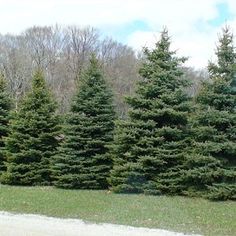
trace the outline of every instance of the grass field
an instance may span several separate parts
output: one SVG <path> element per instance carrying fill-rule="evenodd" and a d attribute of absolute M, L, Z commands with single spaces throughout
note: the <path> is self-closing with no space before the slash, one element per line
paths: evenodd
<path fill-rule="evenodd" d="M 113 194 L 106 191 L 95 191 L 63 190 L 50 187 L 12 187 L 0 185 L 0 211 L 6 211 L 20 213 L 31 213 L 66 218 L 77 218 L 92 222 L 103 222 L 145 227 L 166 229 L 174 231 L 193 233 L 200 233 L 204 235 L 227 236 L 236 235 L 236 202 L 229 201 L 227 202 L 210 202 L 203 199 L 179 197 L 154 196 Z"/>

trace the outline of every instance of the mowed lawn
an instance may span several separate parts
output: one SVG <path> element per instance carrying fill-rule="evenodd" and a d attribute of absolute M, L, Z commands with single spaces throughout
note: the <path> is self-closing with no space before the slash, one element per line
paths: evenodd
<path fill-rule="evenodd" d="M 107 191 L 66 190 L 57 189 L 52 187 L 13 187 L 0 185 L 0 211 L 7 211 L 17 213 L 29 213 L 66 218 L 78 218 L 86 221 L 99 223 L 102 222 L 165 229 L 182 232 L 191 233 L 199 233 L 204 235 L 225 236 L 236 235 L 236 202 L 229 201 L 225 202 L 211 202 L 203 199 L 195 198 L 177 197 L 155 196 L 114 194 Z"/>

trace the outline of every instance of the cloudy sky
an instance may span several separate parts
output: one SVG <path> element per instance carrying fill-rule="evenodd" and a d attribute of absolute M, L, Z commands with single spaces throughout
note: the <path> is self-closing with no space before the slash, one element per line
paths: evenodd
<path fill-rule="evenodd" d="M 9 33 L 19 33 L 28 27 L 35 25 L 53 25 L 57 23 L 63 25 L 74 25 L 85 26 L 90 25 L 98 28 L 103 35 L 110 36 L 119 41 L 127 44 L 138 50 L 145 46 L 153 46 L 154 42 L 158 39 L 158 34 L 164 26 L 167 26 L 172 37 L 172 47 L 177 50 L 179 55 L 188 56 L 189 58 L 187 65 L 194 66 L 198 68 L 205 67 L 209 59 L 214 60 L 214 50 L 218 33 L 221 32 L 221 27 L 226 23 L 231 26 L 232 30 L 236 32 L 236 0 L 0 0 L 0 33 L 4 34 Z"/>

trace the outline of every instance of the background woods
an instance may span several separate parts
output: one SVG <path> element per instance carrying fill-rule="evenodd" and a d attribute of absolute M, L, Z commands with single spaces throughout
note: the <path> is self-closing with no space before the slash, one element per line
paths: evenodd
<path fill-rule="evenodd" d="M 127 106 L 124 102 L 124 96 L 133 94 L 136 82 L 139 80 L 138 70 L 142 62 L 145 58 L 141 52 L 136 52 L 133 49 L 110 38 L 105 38 L 97 29 L 90 27 L 82 28 L 75 26 L 70 26 L 63 28 L 57 25 L 48 27 L 34 27 L 30 28 L 18 35 L 0 35 L 0 69 L 3 73 L 8 81 L 10 92 L 13 98 L 16 109 L 20 99 L 30 87 L 30 80 L 35 69 L 41 69 L 44 73 L 46 80 L 53 92 L 59 105 L 59 112 L 64 113 L 68 111 L 71 98 L 75 91 L 75 85 L 77 80 L 79 80 L 82 70 L 88 66 L 89 56 L 92 52 L 96 54 L 103 68 L 105 77 L 114 94 L 114 99 L 117 111 L 119 116 L 124 117 L 127 110 Z M 200 81 L 207 78 L 206 72 L 202 71 L 196 71 L 192 68 L 184 68 L 185 76 L 193 82 L 189 90 L 191 95 L 196 94 L 200 85 Z"/>

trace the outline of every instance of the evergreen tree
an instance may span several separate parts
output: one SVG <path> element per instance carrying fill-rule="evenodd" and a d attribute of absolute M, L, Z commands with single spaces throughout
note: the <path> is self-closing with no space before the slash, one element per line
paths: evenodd
<path fill-rule="evenodd" d="M 57 136 L 60 129 L 59 123 L 59 119 L 55 112 L 56 107 L 44 80 L 42 73 L 38 71 L 34 75 L 32 83 L 32 91 L 24 98 L 18 111 L 13 114 L 10 123 L 10 132 L 8 138 L 6 139 L 7 157 L 7 170 L 3 175 L 3 183 L 17 185 L 43 185 L 50 184 L 51 180 L 51 175 L 49 162 L 51 157 L 55 154 L 56 149 L 58 145 L 58 141 Z"/>
<path fill-rule="evenodd" d="M 78 90 L 71 108 L 71 111 L 67 118 L 65 126 L 65 139 L 60 148 L 58 155 L 55 156 L 53 163 L 53 168 L 56 186 L 64 188 L 91 189 L 102 189 L 107 188 L 107 178 L 111 168 L 112 162 L 107 154 L 108 146 L 113 139 L 113 134 L 115 114 L 112 100 L 112 96 L 107 86 L 95 56 L 91 56 L 90 64 L 86 71 L 83 72 L 79 84 Z"/>
<path fill-rule="evenodd" d="M 170 40 L 168 32 L 165 28 L 161 35 L 160 41 L 156 43 L 155 49 L 151 51 L 146 48 L 144 52 L 146 59 L 140 70 L 140 74 L 143 78 L 139 84 L 135 95 L 126 99 L 130 107 L 128 120 L 119 122 L 117 126 L 114 143 L 111 147 L 111 151 L 114 161 L 114 167 L 111 173 L 110 182 L 112 189 L 116 192 L 130 192 L 154 194 L 166 193 L 167 194 L 174 194 L 181 193 L 184 187 L 181 182 L 181 177 L 178 172 L 183 166 L 189 141 L 187 127 L 190 108 L 189 98 L 184 91 L 188 85 L 187 81 L 182 77 L 183 73 L 181 67 L 186 58 L 177 58 L 174 52 L 170 50 Z"/>
<path fill-rule="evenodd" d="M 8 134 L 8 130 L 9 116 L 11 105 L 10 101 L 9 96 L 6 91 L 6 82 L 2 74 L 0 74 L 0 173 L 6 169 L 4 162 L 6 161 L 5 156 L 5 151 L 4 136 L 5 138 Z"/>
<path fill-rule="evenodd" d="M 210 82 L 204 83 L 201 91 L 197 98 L 198 111 L 193 122 L 195 141 L 195 149 L 202 158 L 209 159 L 211 160 L 210 168 L 206 169 L 206 165 L 196 169 L 196 178 L 198 183 L 203 185 L 203 189 L 209 189 L 211 193 L 207 193 L 207 197 L 214 199 L 236 199 L 236 91 L 235 87 L 236 71 L 236 55 L 233 43 L 233 36 L 228 27 L 223 28 L 223 34 L 219 41 L 216 52 L 217 59 L 217 63 L 215 64 L 211 62 L 208 67 L 210 78 Z M 203 169 L 202 176 L 198 173 Z M 209 162 L 205 164 L 209 165 Z"/>

